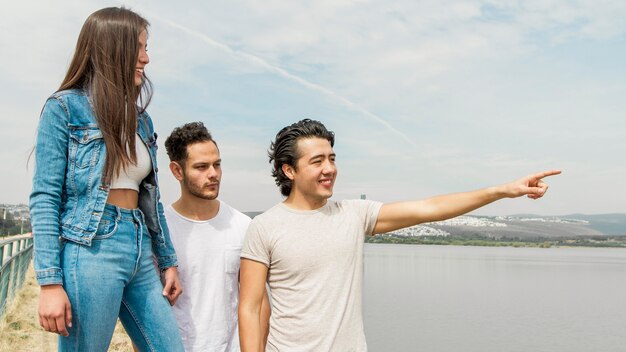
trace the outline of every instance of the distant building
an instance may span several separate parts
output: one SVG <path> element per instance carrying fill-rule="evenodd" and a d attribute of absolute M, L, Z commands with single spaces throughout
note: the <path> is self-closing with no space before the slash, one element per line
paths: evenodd
<path fill-rule="evenodd" d="M 25 204 L 0 204 L 0 218 L 6 219 L 8 214 L 11 214 L 14 220 L 30 220 L 29 207 Z"/>

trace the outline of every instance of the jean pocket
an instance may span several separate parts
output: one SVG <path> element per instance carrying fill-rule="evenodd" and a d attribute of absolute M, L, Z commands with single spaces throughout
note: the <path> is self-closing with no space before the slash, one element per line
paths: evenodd
<path fill-rule="evenodd" d="M 93 240 L 99 240 L 108 238 L 114 235 L 117 230 L 117 222 L 114 220 L 102 219 L 98 225 L 95 236 L 94 236 Z"/>
<path fill-rule="evenodd" d="M 101 130 L 96 127 L 80 127 L 70 126 L 70 151 L 69 160 L 79 168 L 83 169 L 96 164 L 100 155 L 100 150 L 104 142 Z"/>
<path fill-rule="evenodd" d="M 234 248 L 230 249 L 226 249 L 224 258 L 225 260 L 225 272 L 231 274 L 238 274 L 240 267 L 240 258 L 241 248 Z"/>

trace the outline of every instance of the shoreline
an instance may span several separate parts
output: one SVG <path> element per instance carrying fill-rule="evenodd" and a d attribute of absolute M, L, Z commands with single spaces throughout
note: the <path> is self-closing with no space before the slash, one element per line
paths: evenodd
<path fill-rule="evenodd" d="M 626 236 L 619 236 L 599 238 L 536 238 L 530 239 L 508 238 L 496 239 L 489 237 L 477 235 L 469 237 L 461 236 L 403 236 L 391 234 L 382 234 L 374 236 L 367 237 L 364 243 L 371 243 L 375 244 L 382 243 L 393 244 L 438 245 L 470 246 L 493 247 L 558 248 L 626 248 Z"/>

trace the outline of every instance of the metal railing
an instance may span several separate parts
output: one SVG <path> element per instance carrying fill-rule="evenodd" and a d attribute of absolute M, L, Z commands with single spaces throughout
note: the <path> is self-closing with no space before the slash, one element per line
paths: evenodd
<path fill-rule="evenodd" d="M 0 317 L 3 315 L 8 304 L 15 294 L 21 287 L 24 281 L 25 275 L 33 255 L 33 240 L 30 234 L 25 236 L 20 236 L 0 241 Z"/>

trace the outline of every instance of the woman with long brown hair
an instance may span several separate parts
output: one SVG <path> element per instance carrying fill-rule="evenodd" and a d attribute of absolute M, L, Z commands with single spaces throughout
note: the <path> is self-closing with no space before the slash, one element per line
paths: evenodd
<path fill-rule="evenodd" d="M 40 324 L 45 330 L 59 333 L 59 351 L 107 351 L 118 316 L 133 341 L 141 351 L 183 351 L 182 343 L 170 306 L 182 292 L 176 268 L 177 261 L 163 214 L 156 174 L 156 138 L 150 117 L 145 110 L 151 99 L 151 85 L 143 70 L 150 60 L 147 54 L 147 31 L 149 24 L 144 18 L 126 8 L 104 8 L 90 15 L 82 27 L 72 61 L 60 88 L 47 101 L 41 113 L 35 150 L 36 165 L 30 202 L 35 248 L 35 269 L 38 282 L 41 286 L 39 313 Z M 153 255 L 162 273 L 163 285 L 154 268 Z"/>

